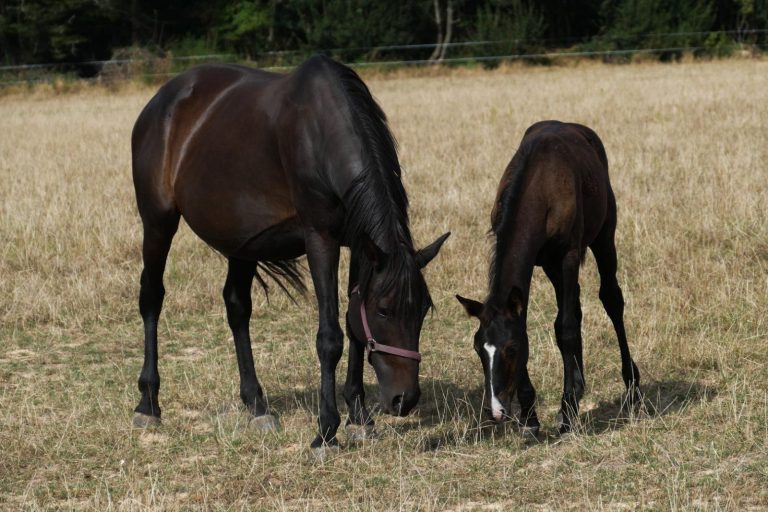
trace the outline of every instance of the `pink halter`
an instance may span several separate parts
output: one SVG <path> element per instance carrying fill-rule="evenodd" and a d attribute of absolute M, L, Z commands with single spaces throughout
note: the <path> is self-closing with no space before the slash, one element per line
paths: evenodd
<path fill-rule="evenodd" d="M 364 299 L 360 293 L 359 284 L 352 289 L 351 294 L 356 294 L 360 295 L 360 314 L 365 336 L 367 341 L 366 346 L 366 350 L 370 362 L 370 354 L 374 352 L 381 352 L 421 362 L 421 356 L 419 352 L 404 349 L 388 345 L 381 344 L 374 339 L 367 320 L 367 316 Z"/>

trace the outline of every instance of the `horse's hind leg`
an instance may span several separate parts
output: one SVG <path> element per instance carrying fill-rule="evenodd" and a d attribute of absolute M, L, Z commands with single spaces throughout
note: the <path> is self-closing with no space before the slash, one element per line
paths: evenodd
<path fill-rule="evenodd" d="M 548 263 L 543 266 L 544 271 L 551 282 L 555 291 L 558 311 L 554 326 L 556 341 L 561 354 L 563 354 L 563 316 L 564 318 L 563 301 L 562 269 L 559 262 L 555 263 Z M 584 384 L 584 370 L 582 353 L 582 349 L 580 348 L 577 355 L 577 363 Z M 583 393 L 583 385 L 580 393 L 576 399 L 580 400 Z M 578 313 L 579 322 L 581 319 L 581 311 L 579 306 Z M 564 390 L 565 388 L 565 376 L 564 378 Z"/>
<path fill-rule="evenodd" d="M 572 249 L 565 254 L 561 264 L 562 273 L 561 290 L 561 300 L 559 316 L 561 320 L 560 348 L 564 366 L 564 391 L 561 403 L 562 424 L 558 427 L 561 433 L 566 433 L 572 431 L 572 424 L 578 415 L 578 403 L 584 391 L 581 325 L 582 315 L 580 301 L 580 287 L 578 282 L 580 259 L 580 250 Z"/>
<path fill-rule="evenodd" d="M 623 378 L 628 393 L 627 397 L 630 404 L 637 404 L 641 398 L 639 385 L 640 375 L 636 365 L 631 357 L 626 336 L 623 318 L 624 304 L 622 292 L 616 277 L 617 267 L 617 257 L 614 239 L 616 220 L 614 204 L 607 223 L 591 246 L 592 251 L 595 257 L 601 281 L 599 295 L 602 303 L 616 331 L 621 357 Z"/>
<path fill-rule="evenodd" d="M 563 260 L 548 263 L 543 266 L 544 271 L 554 287 L 557 300 L 557 317 L 555 321 L 555 338 L 563 360 L 563 393 L 558 421 L 558 427 L 561 432 L 569 432 L 571 428 L 571 420 L 576 418 L 578 411 L 578 404 L 584 394 L 584 364 L 582 354 L 581 321 L 581 303 L 579 298 L 581 291 L 579 284 L 579 260 L 577 252 L 571 251 Z"/>
<path fill-rule="evenodd" d="M 254 424 L 268 431 L 277 428 L 276 418 L 267 414 L 267 407 L 264 400 L 263 391 L 256 376 L 252 352 L 249 330 L 249 325 L 252 309 L 251 289 L 256 269 L 256 262 L 244 261 L 230 258 L 228 264 L 228 271 L 223 293 L 228 322 L 233 334 L 240 379 L 240 392 L 242 401 L 254 417 Z"/>
<path fill-rule="evenodd" d="M 138 386 L 142 396 L 136 409 L 133 422 L 136 427 L 148 427 L 159 423 L 161 412 L 158 400 L 160 381 L 158 369 L 157 336 L 157 326 L 165 293 L 163 278 L 166 261 L 173 237 L 178 227 L 179 217 L 178 212 L 173 211 L 161 216 L 153 216 L 152 221 L 144 220 L 143 258 L 144 266 L 141 276 L 139 307 L 144 325 L 144 362 L 138 381 Z"/>

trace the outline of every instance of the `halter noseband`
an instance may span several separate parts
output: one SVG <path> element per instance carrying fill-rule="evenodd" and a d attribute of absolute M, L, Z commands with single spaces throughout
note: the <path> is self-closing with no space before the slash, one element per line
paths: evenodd
<path fill-rule="evenodd" d="M 370 353 L 377 352 L 385 353 L 421 362 L 421 356 L 419 352 L 404 349 L 379 343 L 374 338 L 372 334 L 367 320 L 367 316 L 364 299 L 361 294 L 359 284 L 352 289 L 351 294 L 356 294 L 360 295 L 360 315 L 366 340 L 366 351 L 370 362 Z"/>

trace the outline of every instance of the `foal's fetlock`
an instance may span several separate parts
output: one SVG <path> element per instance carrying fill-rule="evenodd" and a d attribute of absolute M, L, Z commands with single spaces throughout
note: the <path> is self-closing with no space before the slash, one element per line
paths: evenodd
<path fill-rule="evenodd" d="M 335 435 L 329 439 L 325 439 L 321 436 L 319 434 L 310 445 L 312 456 L 316 462 L 322 463 L 340 453 L 340 446 L 338 440 Z"/>
<path fill-rule="evenodd" d="M 521 415 L 519 423 L 521 437 L 525 440 L 536 440 L 540 430 L 540 423 L 534 410 L 525 415 Z"/>
<path fill-rule="evenodd" d="M 622 405 L 628 412 L 637 412 L 643 406 L 644 400 L 644 396 L 639 386 L 634 382 L 630 382 L 627 387 L 627 390 L 624 396 Z"/>
<path fill-rule="evenodd" d="M 557 417 L 556 422 L 558 433 L 562 436 L 572 434 L 574 431 L 574 426 L 578 419 L 578 403 L 572 405 L 564 399 Z"/>

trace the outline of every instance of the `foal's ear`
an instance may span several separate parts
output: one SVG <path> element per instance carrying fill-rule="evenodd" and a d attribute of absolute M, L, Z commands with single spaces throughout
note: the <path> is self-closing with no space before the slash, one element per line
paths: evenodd
<path fill-rule="evenodd" d="M 521 289 L 515 286 L 510 292 L 508 299 L 508 306 L 513 315 L 517 317 L 521 316 L 524 306 L 524 298 L 523 293 Z"/>
<path fill-rule="evenodd" d="M 471 299 L 465 298 L 459 295 L 456 295 L 457 300 L 462 304 L 466 311 L 468 315 L 475 317 L 479 317 L 482 312 L 483 308 L 483 304 L 477 301 Z"/>
<path fill-rule="evenodd" d="M 365 256 L 374 266 L 377 269 L 381 268 L 384 264 L 387 256 L 385 252 L 378 247 L 368 236 L 364 236 L 364 240 L 362 245 Z"/>
<path fill-rule="evenodd" d="M 416 252 L 415 256 L 415 260 L 418 268 L 421 269 L 425 267 L 438 253 L 445 240 L 452 234 L 448 231 L 431 244 Z"/>

